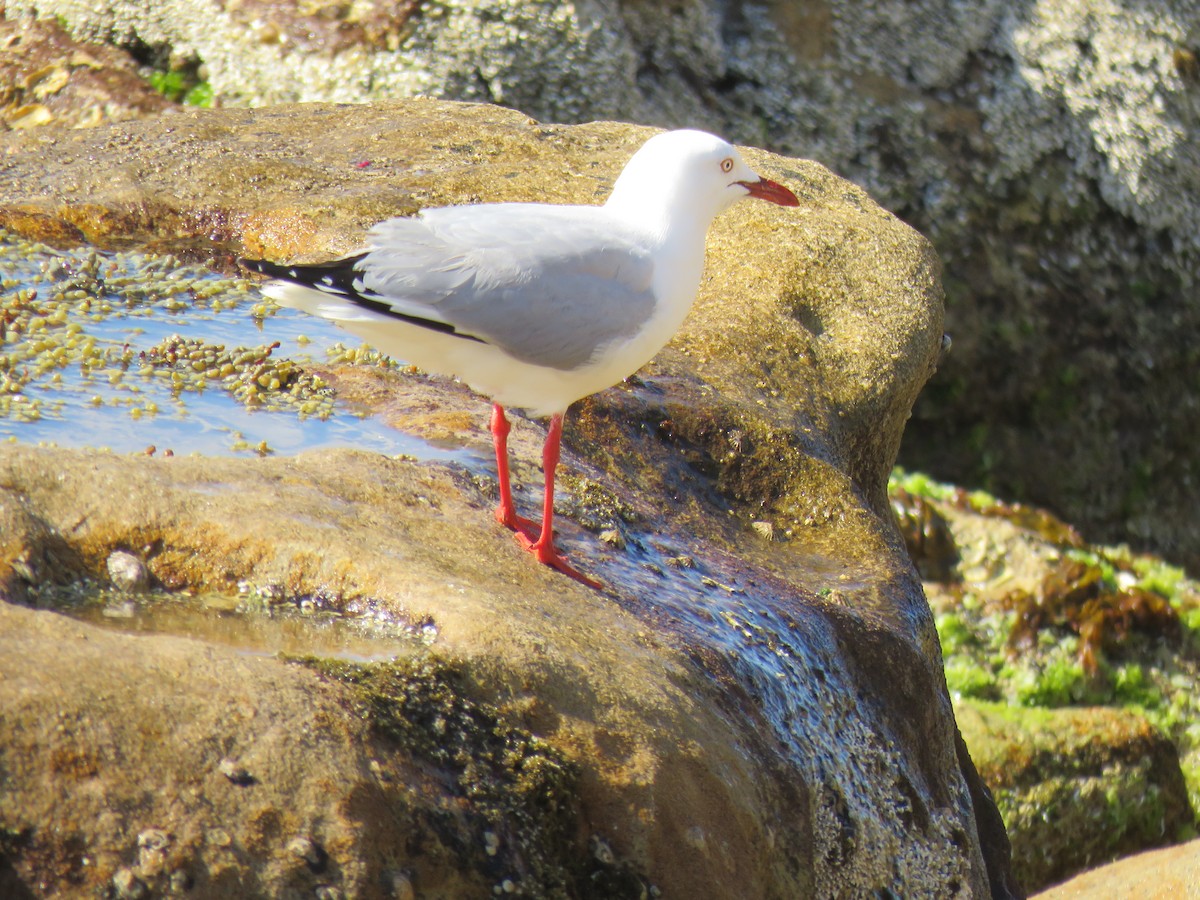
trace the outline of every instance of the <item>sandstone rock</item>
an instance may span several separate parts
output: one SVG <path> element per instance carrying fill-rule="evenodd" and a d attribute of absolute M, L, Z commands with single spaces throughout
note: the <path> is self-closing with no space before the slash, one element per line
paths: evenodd
<path fill-rule="evenodd" d="M 879 890 L 935 896 L 1013 894 L 1003 829 L 955 730 L 931 617 L 887 504 L 886 482 L 907 413 L 941 351 L 938 267 L 926 242 L 816 164 L 748 151 L 750 163 L 795 189 L 803 204 L 793 215 L 738 209 L 713 229 L 704 294 L 680 336 L 638 379 L 581 404 L 568 431 L 562 545 L 574 561 L 612 587 L 602 595 L 533 565 L 492 522 L 484 483 L 460 466 L 425 465 L 345 451 L 255 462 L 113 455 L 3 447 L 0 591 L 36 604 L 41 584 L 96 576 L 116 547 L 159 547 L 147 562 L 155 582 L 169 589 L 236 591 L 243 584 L 347 608 L 365 603 L 433 631 L 428 690 L 478 725 L 460 734 L 466 758 L 509 728 L 522 747 L 544 748 L 530 795 L 491 804 L 438 741 L 438 718 L 411 720 L 419 685 L 410 668 L 318 666 L 329 681 L 275 661 L 232 668 L 231 683 L 169 684 L 125 712 L 123 686 L 94 721 L 118 720 L 88 740 L 138 758 L 129 770 L 98 762 L 89 778 L 117 779 L 131 795 L 122 820 L 95 831 L 84 813 L 59 830 L 115 862 L 147 827 L 180 834 L 166 813 L 182 804 L 171 791 L 137 794 L 141 772 L 212 771 L 222 797 L 266 788 L 272 822 L 284 817 L 273 790 L 300 797 L 270 845 L 257 839 L 245 800 L 227 815 L 186 807 L 194 852 L 179 864 L 204 897 L 230 883 L 278 891 L 297 870 L 287 842 L 302 834 L 322 848 L 347 893 L 401 878 L 426 897 L 511 881 L 534 895 L 559 896 L 599 883 L 613 896 L 652 883 L 668 895 L 785 897 Z M 74 133 L 42 131 L 8 139 L 0 189 L 0 222 L 58 240 L 312 258 L 349 250 L 372 221 L 429 204 L 510 198 L 594 203 L 647 131 L 623 125 L 546 126 L 495 108 L 418 101 L 370 106 L 197 111 L 173 117 L 169 131 L 145 121 Z M 41 722 L 42 705 L 19 700 L 52 690 L 56 709 L 90 709 L 95 645 L 132 686 L 181 646 L 174 639 L 113 637 L 19 610 L 5 636 L 18 643 L 40 628 L 69 628 L 52 679 L 26 667 L 21 693 L 0 696 L 32 737 L 13 751 L 24 761 L 51 759 L 61 739 Z M 338 389 L 373 395 L 391 421 L 456 431 L 463 443 L 486 448 L 486 403 L 444 380 L 392 374 L 387 385 L 346 374 Z M 137 721 L 178 690 L 184 707 L 252 693 L 259 674 L 271 684 L 261 716 L 205 726 L 219 735 L 192 748 L 139 743 Z M 19 835 L 8 866 L 25 878 L 66 849 L 30 810 L 51 808 L 58 782 L 29 776 L 4 828 Z M 284 740 L 266 756 L 248 752 L 255 739 L 308 727 L 349 774 L 322 794 L 323 770 Z M 380 855 L 371 829 L 399 802 L 414 849 Z M 378 799 L 353 780 L 375 760 L 400 788 Z M 326 698 L 304 726 L 277 692 L 294 690 Z M 534 459 L 538 428 L 523 422 L 512 434 L 518 458 Z M 223 758 L 235 758 L 256 781 L 237 785 L 218 771 Z M 422 809 L 462 809 L 450 832 Z M 337 713 L 357 703 L 373 710 L 369 725 Z M 496 768 L 478 774 L 487 792 L 506 777 Z M 225 659 L 222 650 L 187 644 L 203 660 Z M 595 535 L 620 525 L 625 548 Z M 437 790 L 415 775 L 434 770 Z"/>
<path fill-rule="evenodd" d="M 5 507 L 18 496 L 54 536 L 66 533 L 77 567 L 47 566 L 51 578 L 68 580 L 99 571 L 111 545 L 136 535 L 162 540 L 151 567 L 160 584 L 231 591 L 245 580 L 282 585 L 292 598 L 321 591 L 341 605 L 370 600 L 408 621 L 432 623 L 438 634 L 419 684 L 491 723 L 491 733 L 537 735 L 545 757 L 527 805 L 505 815 L 472 805 L 456 761 L 435 755 L 445 736 L 416 716 L 418 688 L 389 686 L 383 674 L 346 677 L 376 679 L 362 694 L 293 665 L 179 638 L 118 636 L 44 613 L 1 604 L 5 786 L 4 821 L 9 865 L 21 882 L 60 878 L 86 887 L 109 880 L 147 827 L 176 835 L 160 872 L 186 871 L 196 896 L 278 892 L 316 874 L 295 869 L 288 841 L 299 832 L 324 848 L 345 892 L 369 892 L 389 859 L 412 871 L 428 897 L 485 889 L 503 874 L 535 896 L 561 896 L 597 871 L 578 840 L 581 824 L 607 841 L 619 861 L 603 872 L 711 897 L 821 895 L 852 885 L 894 884 L 941 896 L 986 890 L 970 796 L 959 771 L 937 675 L 908 638 L 861 625 L 850 592 L 825 599 L 700 547 L 697 574 L 657 576 L 620 557 L 595 567 L 620 588 L 612 597 L 596 594 L 534 566 L 489 519 L 486 503 L 452 470 L 343 451 L 250 463 L 218 459 L 123 457 L 9 447 L 1 450 Z M 378 710 L 381 694 L 405 705 L 368 729 L 353 703 Z M 5 537 L 36 558 L 54 545 L 32 530 Z M 500 869 L 485 855 L 485 830 L 507 834 Z M 694 547 L 694 542 L 656 521 L 653 544 Z M 219 764 L 233 754 L 254 779 L 230 780 Z M 436 811 L 466 804 L 450 839 Z M 894 586 L 873 588 L 881 600 L 918 602 Z M 363 781 L 373 759 L 384 766 L 382 787 Z M 587 545 L 572 528 L 565 545 L 578 557 Z M 429 766 L 451 785 L 430 793 Z M 439 894 L 449 870 L 466 871 Z M 456 659 L 462 675 L 443 674 Z"/>
<path fill-rule="evenodd" d="M 1183 845 L 1142 853 L 1093 870 L 1038 894 L 1036 900 L 1170 900 L 1200 896 L 1200 841 L 1194 840 Z"/>

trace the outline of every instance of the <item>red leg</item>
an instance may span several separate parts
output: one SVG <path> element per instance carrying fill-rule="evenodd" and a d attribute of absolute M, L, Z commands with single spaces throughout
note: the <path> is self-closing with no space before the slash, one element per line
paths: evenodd
<path fill-rule="evenodd" d="M 497 471 L 500 499 L 494 515 L 499 523 L 512 530 L 526 535 L 532 539 L 539 531 L 538 523 L 517 514 L 512 497 L 508 461 L 507 438 L 511 427 L 501 404 L 495 403 L 492 411 L 491 424 L 497 463 Z"/>
<path fill-rule="evenodd" d="M 555 471 L 559 460 L 563 414 L 554 414 L 551 419 L 550 427 L 543 450 L 543 462 L 545 481 L 543 520 L 540 534 L 536 541 L 523 531 L 518 531 L 517 540 L 542 563 L 548 565 L 590 587 L 601 589 L 603 584 L 575 570 L 554 547 L 553 526 L 553 506 Z"/>

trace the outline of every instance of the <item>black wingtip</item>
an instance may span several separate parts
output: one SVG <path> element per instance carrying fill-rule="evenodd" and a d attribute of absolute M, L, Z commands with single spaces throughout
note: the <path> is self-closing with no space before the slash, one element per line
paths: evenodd
<path fill-rule="evenodd" d="M 301 264 L 289 265 L 254 259 L 238 258 L 237 262 L 246 269 L 257 273 L 307 286 L 339 293 L 348 293 L 357 289 L 352 284 L 357 277 L 356 266 L 366 254 L 358 255 L 316 264 Z"/>
<path fill-rule="evenodd" d="M 251 271 L 341 297 L 348 301 L 381 314 L 396 318 L 427 329 L 486 344 L 483 338 L 460 332 L 451 324 L 399 312 L 387 300 L 364 293 L 361 277 L 355 267 L 365 257 L 366 253 L 355 256 L 314 265 L 285 265 L 262 260 L 238 258 L 236 263 Z"/>
<path fill-rule="evenodd" d="M 248 270 L 261 274 L 276 277 L 285 277 L 287 267 L 264 260 L 244 258 L 239 257 L 236 261 L 239 266 Z"/>

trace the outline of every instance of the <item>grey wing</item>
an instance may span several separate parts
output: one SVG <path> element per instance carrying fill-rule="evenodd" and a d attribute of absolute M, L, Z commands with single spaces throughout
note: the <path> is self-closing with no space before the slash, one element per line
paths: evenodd
<path fill-rule="evenodd" d="M 359 264 L 364 290 L 401 314 L 445 323 L 458 332 L 491 342 L 522 361 L 564 370 L 578 368 L 593 358 L 599 347 L 633 336 L 654 313 L 653 261 L 648 250 L 596 207 L 564 207 L 527 204 L 497 204 L 425 210 L 419 217 L 384 221 L 370 232 L 371 249 Z"/>

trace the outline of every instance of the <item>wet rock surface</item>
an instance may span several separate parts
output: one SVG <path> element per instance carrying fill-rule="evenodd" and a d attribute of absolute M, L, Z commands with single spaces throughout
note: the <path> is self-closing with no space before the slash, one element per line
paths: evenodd
<path fill-rule="evenodd" d="M 1010 884 L 1003 830 L 956 735 L 931 616 L 887 505 L 886 480 L 909 408 L 937 361 L 941 335 L 937 266 L 927 243 L 815 164 L 750 152 L 749 162 L 795 189 L 803 204 L 792 216 L 737 210 L 714 227 L 703 297 L 677 340 L 639 378 L 579 405 L 567 431 L 561 544 L 574 563 L 610 586 L 597 593 L 534 565 L 491 520 L 491 481 L 466 468 L 343 451 L 244 461 L 3 447 L 3 593 L 36 604 L 38 583 L 103 577 L 114 550 L 144 547 L 152 583 L 168 590 L 235 590 L 239 584 L 346 605 L 371 601 L 404 620 L 436 627 L 424 678 L 409 678 L 415 662 L 383 669 L 257 661 L 274 680 L 324 697 L 306 726 L 342 743 L 321 753 L 361 774 L 378 758 L 396 794 L 345 785 L 311 804 L 366 797 L 352 812 L 314 814 L 304 792 L 325 778 L 313 755 L 276 754 L 286 782 L 248 751 L 268 715 L 213 726 L 220 737 L 189 752 L 231 798 L 274 780 L 300 799 L 269 849 L 232 818 L 186 875 L 213 895 L 224 882 L 316 877 L 368 896 L 383 882 L 432 898 L 479 886 L 542 895 L 637 896 L 651 885 L 670 895 L 777 897 L 886 889 L 934 896 L 1003 893 Z M 5 225 L 46 239 L 207 249 L 219 255 L 330 256 L 352 247 L 370 222 L 429 203 L 508 199 L 595 202 L 646 131 L 614 124 L 550 127 L 494 108 L 418 103 L 181 113 L 168 131 L 145 122 L 20 137 L 9 144 L 0 183 Z M 75 825 L 56 839 L 33 812 L 57 787 L 55 779 L 23 781 L 9 829 L 8 868 L 25 879 L 51 857 L 74 860 L 70 875 L 90 885 L 153 875 L 130 854 L 146 828 L 179 833 L 159 811 L 171 792 L 137 793 L 138 770 L 103 764 L 89 778 L 129 780 L 125 819 L 101 835 Z M 375 399 L 380 416 L 486 448 L 486 403 L 443 379 L 379 371 L 340 377 L 335 389 Z M 177 651 L 223 660 L 221 651 L 172 638 L 105 635 L 107 665 L 130 668 L 103 717 L 123 715 L 122 696 Z M 43 765 L 61 740 L 20 697 L 51 690 L 62 708 L 87 708 L 89 687 L 72 701 L 65 672 L 48 681 L 26 667 L 27 687 L 3 701 L 30 720 L 21 758 Z M 89 630 L 44 611 L 5 609 L 20 625 L 3 631 L 15 648 L 40 629 L 69 628 L 85 657 L 56 651 L 80 680 L 92 671 Z M 520 421 L 512 433 L 521 506 L 536 504 L 538 425 Z M 407 842 L 391 843 L 366 833 L 399 802 L 412 804 Z M 501 767 L 526 758 L 488 750 L 494 742 L 546 749 L 519 778 Z M 137 710 L 97 741 L 116 757 L 137 732 Z M 93 840 L 114 860 L 101 877 L 78 862 Z M 454 715 L 418 715 L 426 689 Z M 458 810 L 449 832 L 419 809 Z M 225 707 L 220 684 L 205 683 L 195 693 Z M 223 816 L 196 809 L 199 834 Z M 520 796 L 489 800 L 513 777 Z M 20 173 L 35 164 L 48 176 L 31 185 Z M 232 779 L 220 769 L 226 758 L 248 777 Z M 255 680 L 237 667 L 239 698 Z M 244 861 L 222 876 L 223 852 Z M 510 853 L 513 834 L 536 835 Z M 162 692 L 192 689 L 173 678 Z"/>
<path fill-rule="evenodd" d="M 329 882 L 370 897 L 386 859 L 411 872 L 423 896 L 456 896 L 511 879 L 529 896 L 560 896 L 580 889 L 596 871 L 578 830 L 583 822 L 612 847 L 614 883 L 703 891 L 709 896 L 782 896 L 897 880 L 942 894 L 981 888 L 969 798 L 948 743 L 949 711 L 937 705 L 937 677 L 906 638 L 862 631 L 845 603 L 857 592 L 842 585 L 839 600 L 790 587 L 664 528 L 653 540 L 694 554 L 695 570 L 664 570 L 607 597 L 536 568 L 490 520 L 487 501 L 454 470 L 345 451 L 263 461 L 133 457 L 9 447 L 2 449 L 6 558 L 23 562 L 7 569 L 6 597 L 20 596 L 23 570 L 49 578 L 95 577 L 116 544 L 159 543 L 147 565 L 158 584 L 225 587 L 248 580 L 279 585 L 286 595 L 322 591 L 332 604 L 372 598 L 407 619 L 437 625 L 428 659 L 368 667 L 332 662 L 311 670 L 179 638 L 121 636 L 70 622 L 55 613 L 4 605 L 4 716 L 16 738 L 5 743 L 7 855 L 19 885 L 36 876 L 82 887 L 99 887 L 128 869 L 145 883 L 162 884 L 133 863 L 137 834 L 152 827 L 180 836 L 168 873 L 184 870 L 200 897 L 234 889 L 273 893 L 316 876 L 289 846 L 294 833 L 313 834 L 329 856 Z M 506 750 L 486 769 L 484 748 L 517 741 L 542 748 L 534 760 Z M 486 853 L 487 830 L 515 843 L 497 862 Z M 565 544 L 579 561 L 590 543 L 572 528 Z M 618 584 L 634 560 L 594 568 Z M 452 837 L 432 811 L 462 810 Z M 944 736 L 941 754 L 930 753 L 929 734 Z M 903 681 L 884 674 L 904 664 Z"/>

